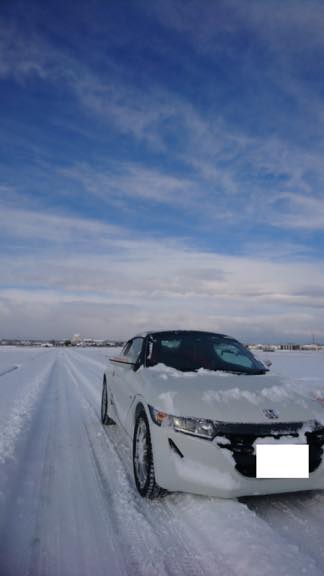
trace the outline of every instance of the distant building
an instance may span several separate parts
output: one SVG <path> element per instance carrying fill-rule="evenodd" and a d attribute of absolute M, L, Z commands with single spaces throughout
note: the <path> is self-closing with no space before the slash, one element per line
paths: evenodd
<path fill-rule="evenodd" d="M 286 344 L 281 344 L 280 347 L 281 350 L 299 350 L 301 349 L 301 345 L 297 344 L 288 343 Z"/>
<path fill-rule="evenodd" d="M 301 348 L 302 350 L 317 351 L 321 350 L 322 347 L 320 345 L 316 344 L 304 344 L 306 345 L 302 345 Z"/>

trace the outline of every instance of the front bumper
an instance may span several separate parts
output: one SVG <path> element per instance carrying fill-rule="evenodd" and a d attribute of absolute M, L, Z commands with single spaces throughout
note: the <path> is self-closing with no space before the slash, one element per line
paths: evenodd
<path fill-rule="evenodd" d="M 324 489 L 324 461 L 322 444 L 316 445 L 312 436 L 308 438 L 310 458 L 310 476 L 306 479 L 257 479 L 255 471 L 255 455 L 252 445 L 256 439 L 262 437 L 260 425 L 232 425 L 225 435 L 219 436 L 212 441 L 176 432 L 172 428 L 158 426 L 151 422 L 151 431 L 156 479 L 160 486 L 170 491 L 180 491 L 226 498 L 253 495 Z M 285 435 L 278 434 L 278 442 L 285 443 Z M 264 431 L 263 436 L 269 436 L 268 432 Z M 247 426 L 255 427 L 252 431 Z M 290 437 L 295 433 L 290 430 Z"/>

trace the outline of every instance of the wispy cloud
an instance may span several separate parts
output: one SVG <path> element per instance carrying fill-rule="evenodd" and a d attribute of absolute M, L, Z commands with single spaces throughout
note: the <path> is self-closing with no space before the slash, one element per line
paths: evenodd
<path fill-rule="evenodd" d="M 289 193 L 278 195 L 276 202 L 279 206 L 272 214 L 273 218 L 273 223 L 278 226 L 304 230 L 324 230 L 324 197 L 310 197 L 305 195 Z"/>
<path fill-rule="evenodd" d="M 124 235 L 125 231 L 120 229 L 116 226 L 94 220 L 37 211 L 29 209 L 22 209 L 8 205 L 2 204 L 0 207 L 0 237 L 12 239 L 44 241 L 67 247 L 76 242 L 86 245 L 91 241 L 94 242 L 98 235 L 104 240 L 109 241 L 112 235 L 115 237 L 122 234 Z"/>
<path fill-rule="evenodd" d="M 213 214 L 240 219 L 259 219 L 266 223 L 270 189 L 273 203 L 273 197 L 287 192 L 297 194 L 313 192 L 308 176 L 311 172 L 319 182 L 324 180 L 324 169 L 321 161 L 322 155 L 320 151 L 314 154 L 306 152 L 295 144 L 272 135 L 249 135 L 228 125 L 221 116 L 209 116 L 201 112 L 185 98 L 160 86 L 152 84 L 146 92 L 126 82 L 108 60 L 105 72 L 100 74 L 36 36 L 25 38 L 10 30 L 4 32 L 0 49 L 1 57 L 0 73 L 4 76 L 12 75 L 23 82 L 29 77 L 38 76 L 42 81 L 63 83 L 83 107 L 120 131 L 150 146 L 164 158 L 170 155 L 171 149 L 180 170 L 184 173 L 190 169 L 189 176 L 176 176 L 169 171 L 127 163 L 120 167 L 120 175 L 103 171 L 96 174 L 98 168 L 79 165 L 65 168 L 64 174 L 79 181 L 90 191 L 104 197 L 107 193 L 111 201 L 122 202 L 122 196 L 134 196 L 151 201 L 170 203 L 191 203 L 194 209 L 205 204 L 207 214 L 212 214 L 207 203 L 217 201 L 217 210 Z M 240 14 L 240 7 L 235 3 L 229 7 L 222 6 L 223 15 L 216 24 L 230 33 L 240 20 L 231 20 L 226 12 Z M 186 6 L 187 18 L 198 9 L 194 2 Z M 182 14 L 185 6 L 181 3 L 174 3 L 173 10 Z M 201 25 L 213 28 L 210 24 L 214 19 L 200 18 Z M 258 15 L 246 14 L 249 25 L 257 21 Z M 207 3 L 204 10 L 213 12 L 213 5 Z M 252 8 L 261 17 L 257 7 L 254 3 Z M 165 11 L 171 10 L 171 5 L 166 5 Z M 277 227 L 280 223 L 280 218 L 275 218 Z M 197 199 L 196 206 L 193 200 L 194 194 Z M 238 199 L 232 203 L 233 195 Z M 272 216 L 267 223 L 272 224 Z"/>
<path fill-rule="evenodd" d="M 42 78 L 47 77 L 48 59 L 48 53 L 47 46 L 43 46 L 39 40 L 36 44 L 32 39 L 22 38 L 15 27 L 9 25 L 5 21 L 0 24 L 0 77 L 13 76 L 18 80 L 22 80 L 31 75 L 36 75 Z"/>
<path fill-rule="evenodd" d="M 183 33 L 190 35 L 197 49 L 210 51 L 230 47 L 239 32 L 248 31 L 268 45 L 275 51 L 283 51 L 293 53 L 301 53 L 305 48 L 309 50 L 315 47 L 324 47 L 323 33 L 324 9 L 320 0 L 311 0 L 306 3 L 301 0 L 284 0 L 279 3 L 270 1 L 265 3 L 253 0 L 243 4 L 240 0 L 221 0 L 216 4 L 212 1 L 207 1 L 202 4 L 197 0 L 190 0 L 185 2 L 181 0 L 158 0 L 148 8 L 154 14 L 167 26 Z M 225 34 L 228 43 L 223 43 Z M 300 42 L 295 42 L 298 37 Z"/>
<path fill-rule="evenodd" d="M 188 178 L 168 174 L 157 169 L 148 168 L 139 164 L 129 163 L 124 163 L 115 165 L 102 173 L 95 168 L 85 164 L 62 169 L 60 172 L 64 175 L 79 182 L 88 191 L 103 200 L 112 201 L 119 201 L 126 198 L 142 199 L 163 204 L 179 204 L 180 201 L 183 205 L 192 198 L 197 198 L 197 187 L 193 181 Z"/>

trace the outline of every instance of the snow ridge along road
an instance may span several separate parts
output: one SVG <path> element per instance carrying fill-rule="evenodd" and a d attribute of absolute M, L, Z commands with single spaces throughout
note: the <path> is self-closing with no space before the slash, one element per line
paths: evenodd
<path fill-rule="evenodd" d="M 202 576 L 275 576 L 324 576 L 324 493 L 293 495 L 234 501 L 227 501 L 182 494 L 172 494 L 158 501 L 145 501 L 135 492 L 129 446 L 124 435 L 117 426 L 103 428 L 99 420 L 102 374 L 110 351 L 94 349 L 86 350 L 47 349 L 19 359 L 18 349 L 11 364 L 20 363 L 21 367 L 0 377 L 0 576 L 107 576 L 139 575 Z M 0 348 L 0 370 L 7 365 Z"/>

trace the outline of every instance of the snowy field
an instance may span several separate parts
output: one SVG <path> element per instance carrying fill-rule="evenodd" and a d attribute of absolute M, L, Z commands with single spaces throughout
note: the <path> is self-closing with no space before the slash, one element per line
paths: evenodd
<path fill-rule="evenodd" d="M 181 494 L 169 495 L 159 501 L 145 501 L 135 492 L 128 445 L 117 426 L 104 430 L 99 421 L 102 374 L 109 354 L 116 351 L 105 349 L 43 349 L 0 348 L 0 576 L 106 576 L 135 575 L 236 576 L 315 576 L 324 575 L 324 492 L 253 498 L 236 501 L 227 501 Z M 324 352 L 276 352 L 258 356 L 273 361 L 272 370 L 297 379 L 299 384 L 324 388 Z"/>

